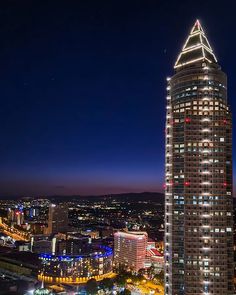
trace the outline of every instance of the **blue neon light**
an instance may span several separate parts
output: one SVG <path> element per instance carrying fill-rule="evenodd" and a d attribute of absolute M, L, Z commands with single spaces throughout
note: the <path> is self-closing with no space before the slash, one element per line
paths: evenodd
<path fill-rule="evenodd" d="M 102 258 L 106 257 L 111 256 L 113 255 L 113 251 L 110 247 L 106 246 L 100 246 L 99 248 L 105 251 L 105 252 L 100 254 L 96 254 L 92 253 L 88 255 L 70 256 L 60 256 L 47 254 L 43 253 L 39 255 L 39 258 L 42 259 L 50 259 L 54 258 L 55 259 L 67 261 L 67 260 L 80 259 L 87 258 L 89 257 L 97 259 L 98 258 Z"/>

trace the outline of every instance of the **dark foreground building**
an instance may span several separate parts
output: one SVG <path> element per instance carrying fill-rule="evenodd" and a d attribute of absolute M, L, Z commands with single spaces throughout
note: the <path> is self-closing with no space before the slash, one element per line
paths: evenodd
<path fill-rule="evenodd" d="M 165 205 L 165 258 L 166 262 L 165 277 L 165 294 L 172 295 L 190 294 L 194 295 L 207 294 L 233 295 L 233 238 L 232 193 L 232 137 L 231 114 L 227 102 L 227 79 L 225 73 L 221 69 L 218 63 L 199 21 L 196 21 L 174 66 L 175 74 L 168 79 L 167 96 L 166 141 L 166 182 Z"/>

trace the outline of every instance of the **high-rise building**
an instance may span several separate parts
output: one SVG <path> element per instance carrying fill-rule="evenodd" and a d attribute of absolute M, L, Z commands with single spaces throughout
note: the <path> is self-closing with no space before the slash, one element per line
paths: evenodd
<path fill-rule="evenodd" d="M 145 267 L 146 252 L 148 236 L 146 232 L 120 232 L 122 231 L 114 233 L 114 261 L 116 265 L 125 266 L 131 270 L 136 271 Z"/>
<path fill-rule="evenodd" d="M 192 294 L 225 294 L 229 295 L 234 294 L 233 287 L 233 240 L 232 197 L 232 136 L 231 115 L 227 101 L 227 77 L 220 67 L 199 21 L 197 19 L 178 57 L 174 67 L 175 73 L 168 81 L 167 92 L 166 139 L 166 165 L 165 218 L 165 294 L 171 295 Z"/>
<path fill-rule="evenodd" d="M 63 233 L 67 232 L 68 228 L 68 208 L 67 204 L 61 203 L 59 204 L 51 204 L 49 205 L 48 220 L 48 226 L 46 230 L 47 235 L 48 234 Z"/>
<path fill-rule="evenodd" d="M 21 226 L 24 222 L 24 213 L 22 209 L 23 208 L 9 208 L 8 211 L 8 219 L 11 223 L 16 224 L 19 226 Z"/>

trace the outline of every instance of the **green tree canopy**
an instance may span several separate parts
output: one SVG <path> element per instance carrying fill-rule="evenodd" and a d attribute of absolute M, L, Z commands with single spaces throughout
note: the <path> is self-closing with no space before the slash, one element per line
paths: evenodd
<path fill-rule="evenodd" d="M 119 293 L 121 295 L 131 295 L 131 291 L 127 289 L 123 289 L 125 290 Z"/>
<path fill-rule="evenodd" d="M 97 281 L 95 279 L 91 279 L 87 281 L 86 286 L 86 290 L 88 293 L 89 294 L 96 294 L 97 292 L 98 287 L 97 285 Z"/>
<path fill-rule="evenodd" d="M 112 279 L 108 278 L 104 278 L 100 283 L 100 284 L 103 289 L 107 289 L 111 290 L 113 287 L 113 283 Z"/>
<path fill-rule="evenodd" d="M 116 280 L 115 281 L 117 285 L 121 287 L 125 286 L 126 282 L 126 277 L 125 277 L 122 275 L 117 275 Z"/>

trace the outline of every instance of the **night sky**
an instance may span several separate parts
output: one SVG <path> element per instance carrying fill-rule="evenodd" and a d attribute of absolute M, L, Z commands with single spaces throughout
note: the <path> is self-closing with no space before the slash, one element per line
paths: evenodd
<path fill-rule="evenodd" d="M 216 5 L 216 1 L 152 1 L 147 0 L 139 1 L 90 0 L 78 1 L 13 1 L 7 0 L 0 3 L 0 191 L 0 195 L 43 195 L 96 194 L 140 191 L 162 191 L 164 176 L 164 135 L 166 92 L 166 77 L 173 75 L 173 64 L 196 18 L 199 18 L 222 68 L 228 74 L 229 102 L 233 111 L 236 115 L 236 42 L 235 1 L 223 1 L 220 5 Z"/>

